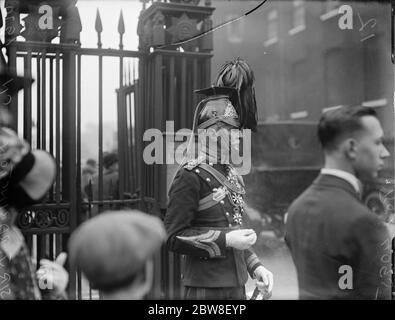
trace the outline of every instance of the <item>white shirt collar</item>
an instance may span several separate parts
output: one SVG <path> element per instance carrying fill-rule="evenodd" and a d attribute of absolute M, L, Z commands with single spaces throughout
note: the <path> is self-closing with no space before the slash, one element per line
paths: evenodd
<path fill-rule="evenodd" d="M 358 179 L 352 174 L 343 170 L 326 168 L 322 168 L 321 170 L 321 174 L 332 175 L 347 181 L 348 182 L 353 186 L 357 193 L 360 193 L 360 183 Z"/>

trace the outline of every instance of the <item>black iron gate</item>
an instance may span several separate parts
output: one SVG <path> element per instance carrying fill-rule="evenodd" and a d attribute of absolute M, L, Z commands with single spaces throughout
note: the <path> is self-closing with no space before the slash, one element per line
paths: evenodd
<path fill-rule="evenodd" d="M 59 32 L 37 29 L 39 1 L 6 0 L 5 43 L 1 46 L 6 48 L 9 67 L 26 76 L 36 78 L 33 87 L 25 87 L 22 94 L 11 101 L 15 122 L 15 129 L 35 148 L 46 150 L 55 157 L 58 172 L 55 183 L 42 203 L 19 213 L 18 223 L 25 236 L 36 264 L 42 258 L 54 259 L 60 252 L 67 251 L 67 242 L 70 235 L 79 224 L 93 214 L 108 209 L 135 208 L 163 217 L 166 209 L 167 188 L 173 168 L 168 165 L 146 165 L 142 158 L 144 146 L 143 135 L 146 129 L 155 128 L 167 134 L 164 124 L 168 119 L 175 122 L 174 130 L 190 127 L 196 99 L 192 89 L 209 85 L 212 38 L 208 36 L 179 48 L 173 47 L 152 50 L 152 46 L 176 40 L 178 36 L 187 37 L 196 31 L 196 24 L 202 23 L 202 30 L 210 28 L 213 8 L 209 7 L 210 1 L 205 1 L 205 7 L 173 3 L 155 2 L 140 14 L 138 33 L 140 41 L 139 51 L 123 50 L 123 37 L 125 32 L 122 11 L 118 22 L 119 49 L 103 49 L 101 41 L 102 26 L 99 11 L 96 16 L 97 48 L 82 48 L 79 41 L 81 24 L 74 0 L 52 0 L 52 5 L 58 8 L 58 16 L 54 16 L 54 23 L 59 23 L 60 43 L 53 43 Z M 118 66 L 119 86 L 112 94 L 116 95 L 117 101 L 114 111 L 117 115 L 116 131 L 117 151 L 119 162 L 119 193 L 117 198 L 106 198 L 103 194 L 103 163 L 104 151 L 103 138 L 104 124 L 103 107 L 103 92 L 108 89 L 103 86 L 103 59 L 113 59 Z M 81 160 L 83 140 L 81 115 L 83 107 L 83 81 L 96 81 L 98 92 L 96 108 L 98 113 L 97 122 L 98 196 L 94 197 L 84 195 L 81 176 L 82 166 Z M 164 246 L 155 259 L 154 286 L 148 298 L 179 298 L 181 293 L 181 261 L 178 255 L 169 253 Z M 88 283 L 77 270 L 70 270 L 69 295 L 71 299 L 91 299 L 95 297 Z M 98 76 L 84 80 L 84 60 L 88 57 L 96 59 Z M 21 32 L 21 15 L 25 15 L 25 29 Z M 184 13 L 191 16 L 186 20 Z M 166 31 L 166 25 L 173 35 Z"/>
<path fill-rule="evenodd" d="M 4 46 L 7 48 L 8 66 L 21 74 L 35 79 L 34 86 L 24 88 L 23 97 L 15 97 L 11 102 L 14 111 L 15 128 L 29 143 L 32 147 L 45 150 L 55 157 L 58 172 L 55 183 L 42 203 L 20 213 L 17 222 L 25 236 L 36 264 L 42 258 L 54 259 L 61 251 L 67 251 L 67 243 L 69 236 L 79 223 L 90 216 L 92 209 L 96 207 L 99 212 L 105 209 L 138 208 L 147 212 L 155 210 L 155 200 L 148 198 L 143 198 L 139 190 L 141 163 L 138 159 L 136 149 L 136 123 L 140 122 L 136 117 L 137 90 L 138 82 L 134 68 L 137 64 L 142 52 L 123 50 L 123 36 L 125 32 L 122 11 L 119 19 L 118 28 L 120 40 L 119 49 L 103 49 L 101 42 L 102 27 L 99 11 L 96 18 L 95 26 L 98 37 L 98 48 L 81 48 L 78 39 L 57 44 L 44 41 L 37 41 L 25 32 L 25 41 L 17 41 L 19 34 L 15 28 L 8 32 L 15 21 L 20 21 L 20 14 L 33 15 L 23 2 L 9 1 L 6 5 L 6 37 Z M 98 117 L 97 122 L 98 148 L 97 152 L 98 166 L 98 195 L 95 199 L 83 197 L 83 187 L 81 183 L 81 139 L 83 139 L 81 130 L 82 86 L 83 59 L 89 56 L 97 58 L 98 79 L 91 79 L 97 82 L 98 92 L 97 103 Z M 119 198 L 103 198 L 103 91 L 103 58 L 118 60 L 119 84 L 118 97 L 118 108 L 114 104 L 114 111 L 118 110 L 117 120 L 119 169 Z M 77 270 L 70 270 L 69 298 L 92 298 L 92 292 Z"/>

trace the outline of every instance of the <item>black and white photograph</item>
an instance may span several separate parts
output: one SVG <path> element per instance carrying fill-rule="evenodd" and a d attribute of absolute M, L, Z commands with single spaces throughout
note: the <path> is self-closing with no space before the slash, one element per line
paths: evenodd
<path fill-rule="evenodd" d="M 395 3 L 387 1 L 294 0 L 0 0 L 0 300 L 52 300 L 73 301 L 140 300 L 134 319 L 204 319 L 206 315 L 253 319 L 252 312 L 279 300 L 395 300 L 395 191 L 394 168 L 395 105 Z"/>

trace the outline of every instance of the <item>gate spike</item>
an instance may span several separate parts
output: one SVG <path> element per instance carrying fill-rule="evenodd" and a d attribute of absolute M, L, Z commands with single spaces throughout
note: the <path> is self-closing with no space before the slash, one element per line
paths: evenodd
<path fill-rule="evenodd" d="M 119 47 L 122 51 L 123 47 L 123 36 L 125 32 L 125 28 L 123 15 L 123 11 L 121 9 L 120 14 L 120 15 L 118 23 L 118 32 L 120 36 L 120 40 Z"/>
<path fill-rule="evenodd" d="M 98 8 L 97 8 L 95 24 L 95 29 L 97 33 L 101 33 L 103 31 L 101 18 L 100 13 Z"/>
<path fill-rule="evenodd" d="M 100 15 L 99 9 L 97 8 L 95 24 L 95 29 L 98 35 L 98 48 L 100 48 L 102 47 L 101 38 L 101 33 L 103 30 L 102 23 Z"/>
<path fill-rule="evenodd" d="M 123 15 L 123 11 L 121 9 L 118 23 L 118 33 L 120 34 L 124 34 L 125 32 L 125 28 Z"/>

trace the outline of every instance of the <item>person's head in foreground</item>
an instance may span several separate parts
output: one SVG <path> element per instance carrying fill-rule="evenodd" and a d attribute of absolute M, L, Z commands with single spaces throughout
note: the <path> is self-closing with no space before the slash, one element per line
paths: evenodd
<path fill-rule="evenodd" d="M 372 179 L 377 178 L 379 170 L 383 168 L 384 164 L 384 159 L 390 155 L 388 151 L 383 144 L 383 130 L 375 112 L 372 108 L 357 106 L 349 107 L 344 106 L 328 111 L 323 114 L 319 122 L 318 129 L 318 136 L 325 153 L 325 167 L 330 168 L 343 170 L 353 174 L 361 179 Z"/>
<path fill-rule="evenodd" d="M 160 248 L 166 236 L 162 222 L 159 218 L 134 210 L 126 211 L 106 212 L 89 220 L 81 225 L 72 235 L 69 242 L 69 253 L 71 266 L 79 268 L 91 283 L 92 287 L 101 291 L 103 299 L 132 300 L 142 299 L 151 288 L 153 271 L 152 257 Z"/>

